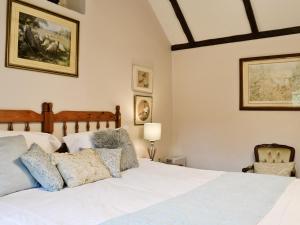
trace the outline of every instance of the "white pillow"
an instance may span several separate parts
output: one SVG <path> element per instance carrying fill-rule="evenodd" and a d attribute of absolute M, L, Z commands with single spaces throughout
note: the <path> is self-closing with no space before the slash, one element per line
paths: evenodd
<path fill-rule="evenodd" d="M 0 130 L 0 137 L 4 137 L 13 136 L 23 135 L 25 138 L 28 149 L 29 149 L 32 144 L 35 143 L 39 145 L 44 151 L 48 153 L 52 153 L 59 149 L 61 145 L 61 142 L 53 135 L 47 133 L 35 132 L 15 131 L 6 131 Z"/>
<path fill-rule="evenodd" d="M 63 136 L 63 141 L 64 141 L 68 148 L 70 153 L 74 153 L 79 151 L 82 149 L 87 149 L 92 148 L 94 147 L 91 139 L 94 133 L 94 132 L 89 131 L 91 132 L 86 132 L 76 133 L 70 134 L 64 137 Z"/>

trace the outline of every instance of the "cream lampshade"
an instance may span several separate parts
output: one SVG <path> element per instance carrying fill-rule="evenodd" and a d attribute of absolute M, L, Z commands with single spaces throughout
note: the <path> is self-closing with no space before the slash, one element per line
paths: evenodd
<path fill-rule="evenodd" d="M 160 140 L 161 136 L 161 123 L 145 123 L 144 126 L 144 139 L 150 141 L 155 141 Z"/>
<path fill-rule="evenodd" d="M 154 146 L 154 142 L 161 139 L 161 123 L 145 123 L 144 126 L 144 139 L 150 141 L 150 146 L 148 149 L 148 153 L 151 160 L 153 161 L 155 157 L 156 151 L 156 147 Z"/>

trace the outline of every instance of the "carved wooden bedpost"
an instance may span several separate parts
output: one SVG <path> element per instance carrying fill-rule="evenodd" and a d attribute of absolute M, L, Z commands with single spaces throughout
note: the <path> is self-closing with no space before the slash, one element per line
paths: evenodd
<path fill-rule="evenodd" d="M 49 133 L 53 133 L 54 129 L 53 131 L 54 124 L 53 119 L 53 113 L 52 109 L 54 104 L 45 102 L 42 105 L 42 111 L 43 119 L 42 128 L 42 132 Z"/>
<path fill-rule="evenodd" d="M 116 107 L 116 111 L 115 116 L 116 114 L 115 126 L 116 128 L 120 128 L 121 126 L 121 118 L 120 107 L 118 104 Z"/>

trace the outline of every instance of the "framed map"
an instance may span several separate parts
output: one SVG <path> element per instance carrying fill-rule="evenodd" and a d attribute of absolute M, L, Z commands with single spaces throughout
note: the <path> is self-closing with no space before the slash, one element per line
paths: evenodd
<path fill-rule="evenodd" d="M 240 59 L 240 110 L 300 110 L 300 53 L 298 54 L 294 54 L 270 56 Z"/>

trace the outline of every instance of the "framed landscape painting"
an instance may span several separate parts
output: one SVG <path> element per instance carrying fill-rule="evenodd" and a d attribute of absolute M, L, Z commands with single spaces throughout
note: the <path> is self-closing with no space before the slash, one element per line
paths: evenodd
<path fill-rule="evenodd" d="M 294 54 L 270 56 L 240 59 L 240 110 L 300 110 L 300 53 L 298 54 Z"/>
<path fill-rule="evenodd" d="M 153 91 L 153 71 L 150 69 L 145 67 L 134 65 L 133 66 L 133 90 L 139 92 L 152 93 Z"/>
<path fill-rule="evenodd" d="M 74 20 L 69 18 L 24 2 L 17 0 L 8 0 L 7 31 L 6 62 L 7 67 L 38 71 L 76 77 L 78 77 L 78 57 L 79 35 L 79 21 Z"/>
<path fill-rule="evenodd" d="M 134 124 L 137 125 L 144 125 L 144 123 L 151 123 L 152 121 L 152 97 L 150 96 L 143 96 L 137 95 L 135 96 L 134 97 Z"/>

